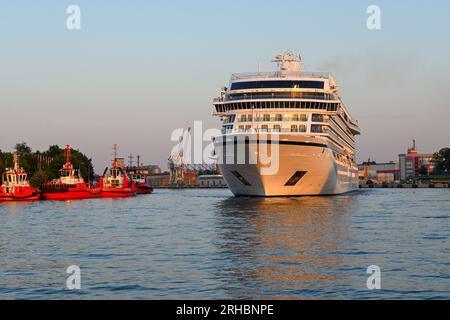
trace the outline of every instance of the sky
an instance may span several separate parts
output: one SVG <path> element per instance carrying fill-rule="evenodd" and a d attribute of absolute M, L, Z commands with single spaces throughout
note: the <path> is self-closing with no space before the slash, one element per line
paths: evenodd
<path fill-rule="evenodd" d="M 419 151 L 430 153 L 450 145 L 450 103 L 450 40 L 449 1 L 397 1 L 232 1 L 136 1 L 76 0 L 0 1 L 0 150 L 11 151 L 17 142 L 25 141 L 35 150 L 44 150 L 54 144 L 70 144 L 92 158 L 97 172 L 101 172 L 112 157 L 111 145 L 118 144 L 120 155 L 139 154 L 145 164 L 159 164 L 165 169 L 168 155 L 175 143 L 170 139 L 173 129 L 192 127 L 195 121 L 203 121 L 203 128 L 218 128 L 220 123 L 213 115 L 212 99 L 218 95 L 220 87 L 227 84 L 231 73 L 256 71 L 257 65 L 265 72 L 275 68 L 269 61 L 274 55 L 288 49 L 301 54 L 307 71 L 331 71 L 341 88 L 341 94 L 352 115 L 359 121 L 363 133 L 358 138 L 358 161 L 370 158 L 379 162 L 395 160 L 416 140 Z M 381 30 L 369 30 L 366 25 L 368 5 L 381 7 Z M 67 30 L 68 5 L 78 5 L 81 10 L 81 30 Z"/>

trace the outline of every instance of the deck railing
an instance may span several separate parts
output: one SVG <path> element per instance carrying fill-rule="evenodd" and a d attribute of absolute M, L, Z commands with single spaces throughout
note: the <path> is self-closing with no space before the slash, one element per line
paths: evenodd
<path fill-rule="evenodd" d="M 294 93 L 262 93 L 228 94 L 225 99 L 225 101 L 251 100 L 257 100 L 280 99 L 301 99 L 322 100 L 330 101 L 334 100 L 339 101 L 333 94 L 318 94 L 298 93 L 292 92 Z M 218 100 L 214 102 L 219 102 Z"/>
<path fill-rule="evenodd" d="M 236 73 L 231 75 L 231 81 L 246 79 L 263 78 L 289 78 L 294 77 L 298 78 L 302 77 L 307 78 L 316 78 L 325 79 L 329 77 L 331 73 L 325 72 L 288 72 L 276 71 L 274 72 L 262 72 L 240 73 Z"/>

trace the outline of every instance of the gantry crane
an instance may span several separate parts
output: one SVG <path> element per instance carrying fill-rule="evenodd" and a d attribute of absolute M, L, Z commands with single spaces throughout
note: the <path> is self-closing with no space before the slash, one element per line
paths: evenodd
<path fill-rule="evenodd" d="M 184 184 L 185 161 L 184 156 L 186 148 L 186 144 L 189 142 L 190 128 L 184 130 L 182 135 L 180 136 L 179 141 L 176 147 L 172 151 L 168 159 L 168 166 L 170 174 L 170 180 L 169 185 L 176 185 L 180 186 Z"/>

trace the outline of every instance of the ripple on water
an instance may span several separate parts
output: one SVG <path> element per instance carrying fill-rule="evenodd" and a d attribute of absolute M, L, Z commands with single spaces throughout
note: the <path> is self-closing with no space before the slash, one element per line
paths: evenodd
<path fill-rule="evenodd" d="M 374 189 L 333 197 L 264 198 L 233 198 L 228 190 L 156 190 L 155 194 L 129 199 L 98 199 L 83 201 L 0 205 L 0 271 L 1 275 L 0 298 L 94 299 L 99 298 L 175 299 L 252 298 L 283 299 L 339 298 L 350 299 L 450 299 L 448 237 L 450 233 L 448 190 L 390 190 Z M 73 264 L 81 266 L 82 289 L 76 292 L 65 290 L 66 268 Z M 382 269 L 382 291 L 366 290 L 367 267 L 376 264 Z"/>

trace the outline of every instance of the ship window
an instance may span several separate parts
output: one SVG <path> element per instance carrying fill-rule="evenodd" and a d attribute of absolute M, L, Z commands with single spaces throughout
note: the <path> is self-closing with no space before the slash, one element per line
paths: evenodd
<path fill-rule="evenodd" d="M 324 122 L 324 118 L 322 114 L 312 114 L 312 122 Z"/>
<path fill-rule="evenodd" d="M 304 122 L 308 121 L 308 115 L 306 114 L 300 114 L 300 121 Z"/>
<path fill-rule="evenodd" d="M 293 114 L 292 117 L 292 121 L 299 121 L 299 115 L 297 114 Z"/>
<path fill-rule="evenodd" d="M 261 128 L 262 133 L 263 132 L 267 132 L 268 130 L 268 125 L 262 125 Z"/>
<path fill-rule="evenodd" d="M 273 131 L 276 132 L 281 132 L 281 126 L 279 125 L 274 125 L 273 127 Z"/>
<path fill-rule="evenodd" d="M 247 116 L 245 115 L 241 115 L 240 121 L 242 122 L 246 122 L 247 120 Z"/>
<path fill-rule="evenodd" d="M 306 173 L 306 171 L 298 171 L 286 182 L 285 186 L 295 186 Z"/>
<path fill-rule="evenodd" d="M 264 114 L 263 117 L 263 121 L 270 121 L 270 114 Z"/>
<path fill-rule="evenodd" d="M 282 121 L 282 114 L 276 114 L 275 117 L 275 121 Z"/>
<path fill-rule="evenodd" d="M 250 131 L 252 127 L 251 125 L 246 125 L 245 127 L 245 131 Z"/>
<path fill-rule="evenodd" d="M 324 129 L 323 131 L 323 127 L 322 125 L 312 124 L 311 127 L 311 132 L 314 133 L 323 133 Z"/>
<path fill-rule="evenodd" d="M 301 132 L 306 132 L 306 125 L 299 125 L 299 127 L 298 131 Z"/>
<path fill-rule="evenodd" d="M 298 126 L 296 125 L 291 125 L 291 132 L 298 132 Z"/>
<path fill-rule="evenodd" d="M 253 121 L 253 116 L 251 115 L 247 115 L 247 121 L 249 122 Z"/>
<path fill-rule="evenodd" d="M 260 81 L 242 82 L 232 83 L 231 90 L 259 89 L 272 88 L 295 88 L 318 89 L 324 89 L 324 81 L 297 81 L 279 80 L 277 81 Z"/>

